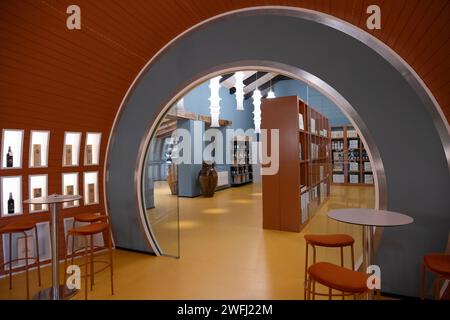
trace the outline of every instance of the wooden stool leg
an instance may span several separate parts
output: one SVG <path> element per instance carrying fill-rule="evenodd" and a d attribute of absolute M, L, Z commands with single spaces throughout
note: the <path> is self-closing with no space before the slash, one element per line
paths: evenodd
<path fill-rule="evenodd" d="M 317 263 L 316 262 L 316 248 L 313 244 L 312 246 L 313 250 L 313 264 Z M 313 281 L 312 287 L 313 285 L 312 299 L 315 300 L 315 281 Z"/>
<path fill-rule="evenodd" d="M 93 235 L 90 235 L 90 273 L 90 288 L 91 292 L 93 290 L 94 278 L 94 246 Z"/>
<path fill-rule="evenodd" d="M 355 270 L 354 253 L 354 247 L 352 243 L 351 248 L 351 254 L 352 270 Z"/>
<path fill-rule="evenodd" d="M 72 237 L 71 253 L 71 265 L 74 265 L 75 248 L 75 244 L 74 246 L 75 241 L 75 237 L 73 234 L 72 236 L 71 239 Z"/>
<path fill-rule="evenodd" d="M 38 282 L 39 288 L 41 285 L 41 280 L 40 263 L 39 246 L 38 234 L 37 230 L 37 226 L 35 224 L 35 235 L 36 253 L 36 261 L 38 273 Z"/>
<path fill-rule="evenodd" d="M 88 250 L 89 250 L 88 240 L 87 236 L 84 236 L 84 242 L 85 248 L 84 252 L 85 256 L 85 300 L 87 300 L 88 290 L 88 279 L 89 275 L 88 271 L 89 265 L 89 254 Z"/>
<path fill-rule="evenodd" d="M 329 291 L 328 295 L 330 301 L 331 299 L 332 301 L 332 289 L 330 286 Z"/>
<path fill-rule="evenodd" d="M 343 249 L 345 248 L 341 247 L 340 246 L 340 251 L 341 263 L 341 267 L 344 267 L 344 254 Z M 345 300 L 344 292 L 342 292 L 342 300 Z"/>
<path fill-rule="evenodd" d="M 312 300 L 315 300 L 315 296 L 316 290 L 315 286 L 315 282 L 313 279 L 312 288 Z"/>
<path fill-rule="evenodd" d="M 304 278 L 304 299 L 306 299 L 307 289 L 307 284 L 308 262 L 308 242 L 306 242 L 306 246 L 305 253 L 306 251 L 305 258 L 305 271 Z"/>
<path fill-rule="evenodd" d="M 312 279 L 312 300 L 315 300 L 315 291 L 316 293 L 315 288 L 316 287 L 315 284 L 316 284 L 314 279 L 313 281 Z"/>
<path fill-rule="evenodd" d="M 110 231 L 109 229 L 108 236 L 108 247 L 109 251 L 110 267 L 110 272 L 111 290 L 111 294 L 114 295 L 113 275 L 113 261 L 112 242 L 112 236 Z"/>
<path fill-rule="evenodd" d="M 440 300 L 440 288 L 441 278 L 438 276 L 437 275 L 434 286 L 435 292 L 435 300 Z"/>
<path fill-rule="evenodd" d="M 306 300 L 310 300 L 311 296 L 311 279 L 309 276 L 307 279 L 307 291 Z"/>
<path fill-rule="evenodd" d="M 27 296 L 27 300 L 29 300 L 29 275 L 28 252 L 28 234 L 27 236 L 26 232 L 23 232 L 24 236 L 25 246 L 25 261 L 26 279 L 26 284 Z"/>
<path fill-rule="evenodd" d="M 426 267 L 424 262 L 422 261 L 421 269 L 420 274 L 420 299 L 423 300 L 424 300 L 425 290 L 425 279 Z"/>
<path fill-rule="evenodd" d="M 67 263 L 68 257 L 68 253 L 70 237 L 69 233 L 67 233 L 66 238 L 66 245 L 64 259 L 64 280 L 63 284 L 65 285 L 67 280 L 67 267 L 68 267 Z"/>
<path fill-rule="evenodd" d="M 313 246 L 313 264 L 317 263 L 316 262 L 316 248 L 313 244 L 312 248 Z"/>
<path fill-rule="evenodd" d="M 12 256 L 12 233 L 9 233 L 9 289 L 12 290 Z"/>

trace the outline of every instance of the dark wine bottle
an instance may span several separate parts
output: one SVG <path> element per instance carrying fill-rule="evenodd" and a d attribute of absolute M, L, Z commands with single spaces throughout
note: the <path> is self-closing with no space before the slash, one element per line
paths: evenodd
<path fill-rule="evenodd" d="M 8 214 L 14 214 L 15 211 L 14 200 L 12 196 L 12 193 L 9 194 L 8 207 Z"/>
<path fill-rule="evenodd" d="M 11 148 L 9 145 L 8 149 L 7 156 L 6 156 L 7 167 L 13 167 L 13 154 L 11 150 Z"/>

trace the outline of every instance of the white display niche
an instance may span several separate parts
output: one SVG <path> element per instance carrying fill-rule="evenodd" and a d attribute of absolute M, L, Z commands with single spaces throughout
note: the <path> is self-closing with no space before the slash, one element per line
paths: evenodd
<path fill-rule="evenodd" d="M 96 172 L 85 172 L 83 181 L 84 183 L 84 201 L 85 205 L 90 205 L 97 204 L 99 203 L 98 184 L 98 172 L 94 171 Z"/>
<path fill-rule="evenodd" d="M 1 216 L 6 217 L 23 214 L 22 197 L 22 176 L 9 176 L 7 177 L 1 177 Z M 10 196 L 11 198 L 12 201 L 10 201 Z"/>
<path fill-rule="evenodd" d="M 84 160 L 84 165 L 86 166 L 95 165 L 99 165 L 100 144 L 101 142 L 101 133 L 94 133 L 88 132 L 86 135 L 85 145 Z"/>
<path fill-rule="evenodd" d="M 81 141 L 81 132 L 65 132 L 64 142 L 63 149 L 63 166 L 66 167 L 78 166 L 79 164 L 80 145 Z"/>
<path fill-rule="evenodd" d="M 22 158 L 23 146 L 24 130 L 10 129 L 3 129 L 2 138 L 2 152 L 1 165 L 3 169 L 22 168 Z"/>
<path fill-rule="evenodd" d="M 30 135 L 29 168 L 43 168 L 48 167 L 49 141 L 50 135 L 50 131 L 44 131 L 32 130 Z"/>
<path fill-rule="evenodd" d="M 63 173 L 62 176 L 62 194 L 65 195 L 79 195 L 78 174 L 79 173 Z M 63 208 L 70 208 L 79 206 L 79 200 L 75 200 L 75 201 L 68 202 L 64 202 L 63 204 Z"/>
<path fill-rule="evenodd" d="M 46 197 L 48 194 L 48 176 L 45 174 L 41 175 L 29 175 L 29 198 L 32 199 L 42 197 Z M 29 213 L 35 213 L 48 211 L 48 204 L 29 204 Z"/>

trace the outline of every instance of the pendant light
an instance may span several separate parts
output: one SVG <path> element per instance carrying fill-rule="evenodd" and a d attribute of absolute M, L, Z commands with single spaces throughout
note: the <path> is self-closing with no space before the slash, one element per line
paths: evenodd
<path fill-rule="evenodd" d="M 262 96 L 260 91 L 259 91 L 257 87 L 254 91 L 253 95 L 253 99 L 254 111 L 253 110 L 254 117 L 254 121 L 255 133 L 260 133 L 261 119 L 261 98 Z"/>
<path fill-rule="evenodd" d="M 244 98 L 244 82 L 243 84 L 244 76 L 244 72 L 239 71 L 234 74 L 235 80 L 235 88 L 236 90 L 235 95 L 236 93 L 237 110 L 241 111 L 245 109 L 243 104 Z"/>
<path fill-rule="evenodd" d="M 272 80 L 270 80 L 270 89 L 268 93 L 267 98 L 270 99 L 276 98 L 276 97 L 272 89 Z"/>
<path fill-rule="evenodd" d="M 211 127 L 219 127 L 220 104 L 221 99 L 219 95 L 220 83 L 220 76 L 211 79 L 210 82 L 209 86 L 211 93 L 211 95 L 209 99 L 210 103 L 211 125 Z"/>

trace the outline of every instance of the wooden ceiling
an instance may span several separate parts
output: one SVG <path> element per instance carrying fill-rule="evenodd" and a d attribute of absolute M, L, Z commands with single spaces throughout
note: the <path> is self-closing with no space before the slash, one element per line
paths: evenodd
<path fill-rule="evenodd" d="M 369 32 L 391 47 L 405 59 L 423 79 L 437 99 L 449 120 L 450 116 L 450 29 L 447 25 L 450 21 L 450 2 L 446 0 L 309 0 L 302 1 L 276 0 L 231 0 L 223 1 L 201 0 L 105 0 L 75 1 L 82 9 L 82 31 L 68 31 L 65 26 L 67 6 L 75 2 L 71 0 L 3 0 L 0 4 L 0 123 L 22 127 L 35 126 L 48 128 L 75 129 L 80 128 L 101 130 L 108 132 L 123 97 L 134 78 L 149 59 L 170 40 L 188 28 L 210 17 L 228 11 L 251 6 L 274 5 L 296 6 L 324 12 L 349 22 L 366 30 L 366 7 L 371 4 L 378 4 L 382 10 L 382 29 Z"/>

